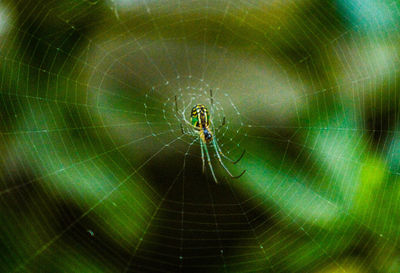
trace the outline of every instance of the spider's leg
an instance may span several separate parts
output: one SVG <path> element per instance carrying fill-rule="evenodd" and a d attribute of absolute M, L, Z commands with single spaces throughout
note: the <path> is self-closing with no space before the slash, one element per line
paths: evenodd
<path fill-rule="evenodd" d="M 175 106 L 176 114 L 178 114 L 178 108 L 177 101 L 177 97 L 175 94 Z M 183 123 L 180 123 L 180 127 L 182 134 L 185 134 L 182 124 Z"/>
<path fill-rule="evenodd" d="M 221 125 L 217 128 L 216 127 L 217 132 L 219 130 L 225 125 L 226 119 L 227 118 L 223 117 L 223 120 Z"/>
<path fill-rule="evenodd" d="M 212 89 L 210 89 L 210 95 L 211 107 L 213 110 L 213 96 Z"/>
<path fill-rule="evenodd" d="M 202 173 L 206 172 L 205 171 L 205 160 L 203 146 L 202 147 L 203 143 L 202 145 L 202 139 L 199 137 L 201 151 L 202 167 Z"/>
<path fill-rule="evenodd" d="M 207 148 L 207 144 L 206 144 L 201 141 L 201 144 L 204 149 L 205 152 L 207 157 L 207 162 L 209 166 L 213 177 L 215 182 L 218 183 L 218 181 L 215 175 L 211 162 L 209 153 Z"/>
<path fill-rule="evenodd" d="M 175 94 L 175 108 L 177 114 L 178 112 L 177 100 L 177 96 Z"/>
<path fill-rule="evenodd" d="M 236 179 L 241 177 L 246 171 L 247 170 L 242 171 L 242 173 L 240 175 L 236 176 L 232 175 L 232 174 L 225 165 L 222 160 L 220 154 L 218 150 L 218 147 L 216 143 L 215 138 L 213 138 L 213 141 L 214 147 L 216 151 L 217 157 L 219 161 L 222 166 L 226 171 L 229 175 L 230 177 Z"/>
<path fill-rule="evenodd" d="M 246 151 L 247 150 L 243 150 L 242 154 L 240 156 L 237 160 L 234 160 L 230 158 L 223 153 L 221 148 L 219 146 L 217 142 L 215 141 L 216 146 L 217 150 L 217 152 L 219 152 L 222 156 L 233 164 L 235 164 L 239 162 L 243 157 Z"/>

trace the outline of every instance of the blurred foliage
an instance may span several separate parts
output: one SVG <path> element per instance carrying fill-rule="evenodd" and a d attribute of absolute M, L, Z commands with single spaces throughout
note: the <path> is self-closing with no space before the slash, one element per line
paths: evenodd
<path fill-rule="evenodd" d="M 400 165 L 398 69 L 400 3 L 393 1 L 362 0 L 240 1 L 163 1 L 87 0 L 27 1 L 0 2 L 0 207 L 2 223 L 0 230 L 0 272 L 151 272 L 156 270 L 195 272 L 400 272 L 398 244 L 400 195 L 399 181 Z M 181 134 L 179 123 L 187 132 L 191 130 L 185 122 L 193 105 L 200 102 L 209 103 L 209 88 L 214 90 L 213 126 L 218 126 L 225 116 L 228 124 L 213 133 L 228 156 L 237 157 L 244 148 L 247 154 L 238 165 L 228 165 L 234 174 L 247 169 L 241 180 L 229 180 L 213 154 L 212 163 L 221 182 L 215 185 L 209 171 L 202 175 L 199 143 L 195 133 Z M 174 96 L 180 111 L 175 111 Z"/>

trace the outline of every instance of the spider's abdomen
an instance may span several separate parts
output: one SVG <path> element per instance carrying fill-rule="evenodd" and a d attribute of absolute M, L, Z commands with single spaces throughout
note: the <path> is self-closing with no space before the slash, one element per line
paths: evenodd
<path fill-rule="evenodd" d="M 201 128 L 205 129 L 206 127 L 207 129 L 210 123 L 210 117 L 209 113 L 207 109 L 204 105 L 200 104 L 196 104 L 192 109 L 191 116 L 191 124 L 196 127 L 197 127 L 198 131 Z"/>

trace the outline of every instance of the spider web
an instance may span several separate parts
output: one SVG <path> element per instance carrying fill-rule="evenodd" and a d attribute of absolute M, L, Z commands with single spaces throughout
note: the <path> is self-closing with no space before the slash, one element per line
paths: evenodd
<path fill-rule="evenodd" d="M 0 244 L 1 272 L 350 272 L 396 272 L 400 270 L 398 246 L 398 191 L 399 163 L 397 75 L 398 7 L 396 2 L 380 4 L 374 1 L 196 1 L 115 1 L 9 1 L 0 5 L 1 114 L 0 203 L 2 222 Z M 238 158 L 244 149 L 247 153 L 237 165 L 224 161 L 231 173 L 247 172 L 238 180 L 230 179 L 218 162 L 213 146 L 208 147 L 219 184 L 214 182 L 208 165 L 203 175 L 199 136 L 188 124 L 192 107 L 198 103 L 206 105 L 210 111 L 214 135 L 223 152 L 231 158 Z M 227 124 L 215 131 L 225 118 Z M 213 104 L 211 108 L 210 88 L 213 92 Z M 179 107 L 175 111 L 175 95 Z"/>

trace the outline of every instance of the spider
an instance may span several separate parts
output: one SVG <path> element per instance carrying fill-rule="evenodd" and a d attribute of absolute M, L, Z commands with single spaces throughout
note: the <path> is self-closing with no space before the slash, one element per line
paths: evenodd
<path fill-rule="evenodd" d="M 210 128 L 211 120 L 210 113 L 206 107 L 202 104 L 198 104 L 193 107 L 191 114 L 191 121 L 190 125 L 196 130 L 199 136 L 200 148 L 201 148 L 202 170 L 203 174 L 205 170 L 205 159 L 204 154 L 206 155 L 208 164 L 212 175 L 215 182 L 218 183 L 211 161 L 207 146 L 211 143 L 214 148 L 219 162 L 231 178 L 236 179 L 240 178 L 247 170 L 243 170 L 240 175 L 234 176 L 225 165 L 222 160 L 221 156 L 228 160 L 233 164 L 237 163 L 241 160 L 245 153 L 245 149 L 237 160 L 233 160 L 231 159 L 223 153 L 217 142 L 215 134 L 213 134 Z M 225 125 L 225 117 L 223 117 L 222 123 L 219 127 L 214 130 L 217 131 Z M 210 95 L 211 107 L 213 107 L 213 97 L 212 90 L 210 90 Z M 177 114 L 178 112 L 177 97 L 175 94 L 175 108 Z M 180 124 L 182 134 L 185 134 L 182 124 Z"/>

